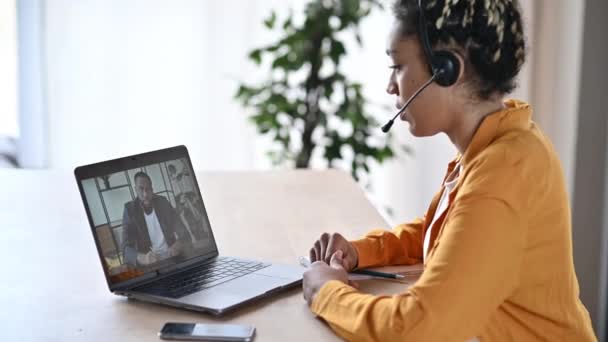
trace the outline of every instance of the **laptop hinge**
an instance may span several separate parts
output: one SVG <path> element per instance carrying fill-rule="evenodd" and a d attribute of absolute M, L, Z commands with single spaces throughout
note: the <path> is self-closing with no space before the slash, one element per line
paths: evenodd
<path fill-rule="evenodd" d="M 216 259 L 218 256 L 217 251 L 213 251 L 211 257 L 209 254 L 197 257 L 187 261 L 162 269 L 157 270 L 153 272 L 150 272 L 142 279 L 109 289 L 113 292 L 127 291 L 132 289 L 155 281 L 166 276 L 182 272 L 189 269 L 206 263 Z"/>

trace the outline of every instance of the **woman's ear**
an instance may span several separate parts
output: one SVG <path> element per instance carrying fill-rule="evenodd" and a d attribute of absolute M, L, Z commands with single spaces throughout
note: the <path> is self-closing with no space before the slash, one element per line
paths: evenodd
<path fill-rule="evenodd" d="M 460 68 L 459 66 L 458 76 L 455 84 L 459 84 L 463 79 L 465 71 L 466 66 L 465 61 L 461 53 L 454 51 L 450 51 L 457 59 L 459 63 Z"/>

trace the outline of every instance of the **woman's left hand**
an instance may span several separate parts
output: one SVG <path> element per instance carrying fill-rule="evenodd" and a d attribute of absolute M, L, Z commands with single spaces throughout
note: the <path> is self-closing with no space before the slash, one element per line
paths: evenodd
<path fill-rule="evenodd" d="M 329 265 L 324 262 L 320 261 L 312 263 L 308 270 L 303 275 L 303 295 L 309 306 L 311 305 L 314 298 L 323 285 L 330 280 L 337 280 L 349 285 L 348 274 L 342 264 L 342 251 L 339 250 L 333 254 Z"/>

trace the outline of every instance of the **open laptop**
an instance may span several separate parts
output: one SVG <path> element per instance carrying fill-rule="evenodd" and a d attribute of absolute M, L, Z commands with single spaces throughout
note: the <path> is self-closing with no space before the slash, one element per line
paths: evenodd
<path fill-rule="evenodd" d="M 188 153 L 184 145 L 79 167 L 75 169 L 75 175 L 109 288 L 115 294 L 152 302 L 199 311 L 204 311 L 219 315 L 240 305 L 283 289 L 301 284 L 303 270 L 297 266 L 272 264 L 265 262 L 220 256 Z"/>

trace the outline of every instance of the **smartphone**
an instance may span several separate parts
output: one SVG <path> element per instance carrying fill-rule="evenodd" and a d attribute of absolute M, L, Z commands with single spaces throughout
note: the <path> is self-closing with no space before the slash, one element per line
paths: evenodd
<path fill-rule="evenodd" d="M 191 323 L 182 323 L 170 322 L 165 324 L 159 333 L 160 339 L 173 340 L 210 341 L 233 341 L 238 342 L 243 341 L 247 342 L 252 340 L 255 333 L 255 327 L 251 326 L 230 324 L 213 324 Z"/>

